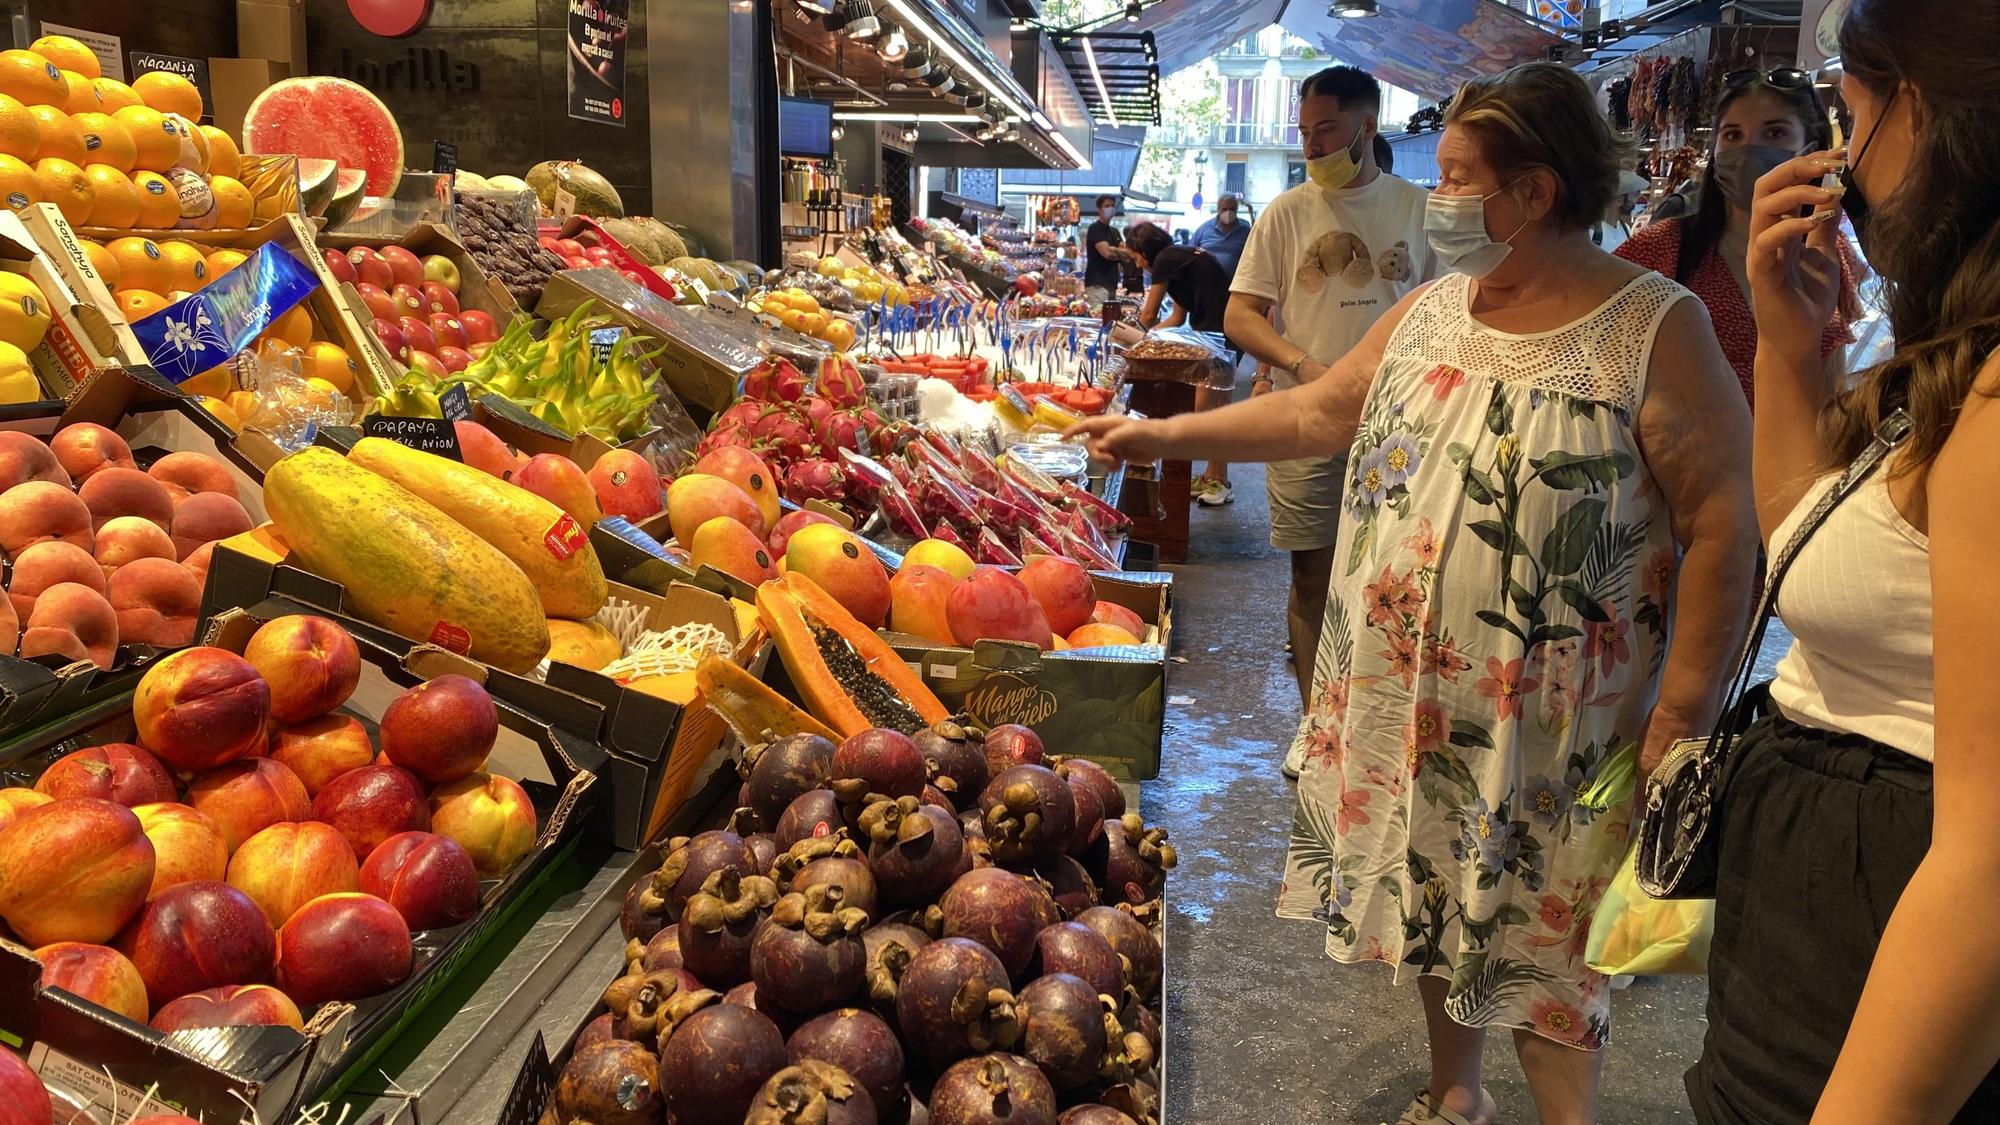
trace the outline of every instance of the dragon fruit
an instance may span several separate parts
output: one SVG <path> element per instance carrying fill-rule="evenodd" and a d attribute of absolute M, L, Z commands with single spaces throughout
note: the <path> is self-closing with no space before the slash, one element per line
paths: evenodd
<path fill-rule="evenodd" d="M 1066 480 L 1062 485 L 1062 495 L 1071 510 L 1078 511 L 1102 533 L 1111 534 L 1127 531 L 1131 524 L 1130 517 L 1088 491 Z"/>
<path fill-rule="evenodd" d="M 949 524 L 943 524 L 934 530 L 931 537 L 943 542 L 947 542 L 971 554 L 971 549 L 964 537 L 960 536 Z"/>
<path fill-rule="evenodd" d="M 764 410 L 767 404 L 753 399 L 744 399 L 735 403 L 715 418 L 711 425 L 711 431 L 732 427 L 750 428 Z"/>
<path fill-rule="evenodd" d="M 866 403 L 866 386 L 856 365 L 844 355 L 830 355 L 821 360 L 818 371 L 818 389 L 820 394 L 833 402 L 835 406 L 845 409 L 860 407 Z"/>
<path fill-rule="evenodd" d="M 1064 556 L 1064 552 L 1039 537 L 1032 531 L 1024 530 L 1021 535 L 1021 552 L 1024 557 L 1031 558 L 1036 555 L 1047 555 Z"/>
<path fill-rule="evenodd" d="M 906 421 L 885 421 L 878 430 L 870 430 L 870 449 L 885 457 L 901 453 L 918 440 L 918 429 Z"/>
<path fill-rule="evenodd" d="M 1044 471 L 1017 458 L 1009 458 L 1003 471 L 1011 479 L 1046 501 L 1055 502 L 1062 496 L 1061 483 Z"/>
<path fill-rule="evenodd" d="M 998 466 L 986 452 L 969 441 L 960 448 L 959 465 L 969 483 L 989 493 L 998 493 L 1002 480 Z"/>
<path fill-rule="evenodd" d="M 809 500 L 817 499 L 830 503 L 838 503 L 844 498 L 847 486 L 847 475 L 841 466 L 832 461 L 815 457 L 797 461 L 784 471 L 781 489 L 784 498 L 802 506 Z"/>
<path fill-rule="evenodd" d="M 958 444 L 948 435 L 933 427 L 926 427 L 921 432 L 920 436 L 938 452 L 943 454 L 948 458 L 956 459 Z"/>
<path fill-rule="evenodd" d="M 753 444 L 754 439 L 748 430 L 740 424 L 717 428 L 704 436 L 695 448 L 694 456 L 697 460 L 720 448 L 735 446 L 747 447 Z"/>
<path fill-rule="evenodd" d="M 850 476 L 850 494 L 863 502 L 871 505 L 877 502 L 882 492 L 891 487 L 900 487 L 896 477 L 880 462 L 868 456 L 852 450 L 839 449 L 838 457 Z"/>
<path fill-rule="evenodd" d="M 917 497 L 923 511 L 935 523 L 942 519 L 964 527 L 978 527 L 984 523 L 978 503 L 971 494 L 936 473 L 921 473 Z"/>
<path fill-rule="evenodd" d="M 794 364 L 782 358 L 767 358 L 745 375 L 744 397 L 768 403 L 795 402 L 804 397 L 808 388 L 806 377 Z"/>
<path fill-rule="evenodd" d="M 812 431 L 803 418 L 794 410 L 781 406 L 767 406 L 750 428 L 756 444 L 761 446 L 777 459 L 788 463 L 806 457 L 814 441 Z"/>
<path fill-rule="evenodd" d="M 977 545 L 979 562 L 995 565 L 1012 566 L 1023 565 L 1019 555 L 1006 545 L 996 534 L 993 528 L 985 527 L 980 530 Z"/>
<path fill-rule="evenodd" d="M 799 404 L 808 423 L 816 432 L 823 423 L 836 412 L 837 408 L 829 399 L 816 395 L 810 395 L 801 400 Z"/>
<path fill-rule="evenodd" d="M 1093 538 L 1082 536 L 1065 527 L 1060 535 L 1063 553 L 1093 569 L 1118 570 L 1118 565 L 1108 549 Z"/>
<path fill-rule="evenodd" d="M 821 448 L 826 451 L 845 450 L 865 451 L 867 439 L 866 426 L 858 411 L 838 411 L 831 414 L 817 425 L 816 430 Z"/>

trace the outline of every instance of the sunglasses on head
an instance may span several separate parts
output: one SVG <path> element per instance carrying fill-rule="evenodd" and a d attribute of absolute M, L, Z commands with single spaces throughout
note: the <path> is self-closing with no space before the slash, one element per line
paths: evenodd
<path fill-rule="evenodd" d="M 1734 89 L 1759 80 L 1772 87 L 1790 90 L 1809 88 L 1813 85 L 1812 76 L 1804 70 L 1793 67 L 1783 67 L 1767 71 L 1749 69 L 1733 71 L 1724 75 L 1722 82 L 1724 89 Z"/>

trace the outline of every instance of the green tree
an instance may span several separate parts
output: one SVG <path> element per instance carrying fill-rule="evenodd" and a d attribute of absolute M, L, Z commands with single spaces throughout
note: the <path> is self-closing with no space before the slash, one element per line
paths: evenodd
<path fill-rule="evenodd" d="M 1070 28 L 1100 19 L 1122 9 L 1124 0 L 1044 0 L 1040 21 L 1044 26 L 1054 29 Z"/>
<path fill-rule="evenodd" d="M 1190 137 L 1203 137 L 1221 122 L 1223 114 L 1221 84 L 1217 67 L 1208 59 L 1163 78 L 1161 85 L 1161 126 L 1150 128 L 1134 174 L 1133 187 L 1164 199 L 1176 195 L 1177 183 L 1188 148 L 1168 128 L 1185 130 Z"/>

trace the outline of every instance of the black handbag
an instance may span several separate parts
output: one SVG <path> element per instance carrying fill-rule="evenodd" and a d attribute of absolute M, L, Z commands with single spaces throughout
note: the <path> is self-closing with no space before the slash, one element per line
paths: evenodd
<path fill-rule="evenodd" d="M 1661 899 L 1712 898 L 1716 884 L 1718 846 L 1713 830 L 1737 739 L 1761 716 L 1768 693 L 1766 685 L 1749 686 L 1768 622 L 1775 611 L 1781 581 L 1804 546 L 1839 504 L 1854 493 L 1908 436 L 1914 423 L 1901 409 L 1883 418 L 1871 443 L 1815 505 L 1770 566 L 1751 631 L 1716 726 L 1709 736 L 1677 740 L 1647 780 L 1635 861 L 1636 882 L 1650 896 Z"/>

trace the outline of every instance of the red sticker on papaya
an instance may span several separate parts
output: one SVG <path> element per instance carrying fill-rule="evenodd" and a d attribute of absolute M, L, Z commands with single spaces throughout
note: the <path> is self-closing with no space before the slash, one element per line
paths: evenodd
<path fill-rule="evenodd" d="M 470 651 L 470 633 L 463 628 L 441 620 L 434 628 L 429 639 L 429 643 L 463 656 Z"/>
<path fill-rule="evenodd" d="M 544 543 L 552 555 L 559 560 L 566 560 L 588 546 L 587 533 L 573 516 L 564 512 L 545 534 Z"/>

